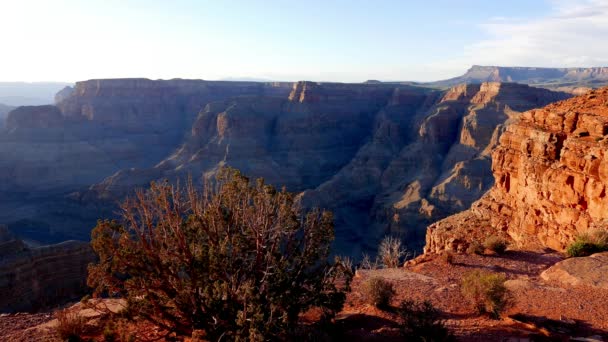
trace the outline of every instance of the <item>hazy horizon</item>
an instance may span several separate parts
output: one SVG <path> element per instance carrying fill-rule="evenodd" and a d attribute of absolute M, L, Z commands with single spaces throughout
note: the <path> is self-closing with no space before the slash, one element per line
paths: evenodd
<path fill-rule="evenodd" d="M 73 82 L 97 78 L 202 79 L 211 80 L 252 78 L 282 81 L 309 80 L 313 81 L 360 82 L 371 79 L 390 81 L 434 81 L 459 76 L 472 65 L 552 67 L 587 67 L 608 65 L 608 47 L 601 42 L 608 32 L 608 0 L 567 1 L 563 0 L 513 1 L 502 3 L 473 0 L 457 2 L 437 0 L 422 4 L 389 0 L 372 2 L 362 1 L 310 1 L 303 3 L 237 1 L 220 3 L 181 0 L 172 2 L 131 0 L 98 2 L 25 0 L 17 2 L 5 2 L 0 5 L 4 17 L 0 24 L 0 30 L 7 33 L 3 41 L 6 52 L 0 65 L 0 81 L 47 82 Z"/>

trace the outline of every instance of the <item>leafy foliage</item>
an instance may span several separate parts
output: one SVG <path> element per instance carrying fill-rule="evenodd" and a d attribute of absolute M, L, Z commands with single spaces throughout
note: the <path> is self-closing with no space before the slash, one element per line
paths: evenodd
<path fill-rule="evenodd" d="M 367 280 L 366 280 L 363 286 L 364 295 L 368 303 L 373 305 L 381 309 L 385 309 L 389 307 L 392 299 L 396 292 L 395 292 L 393 284 L 383 278 L 379 277 L 373 277 Z"/>
<path fill-rule="evenodd" d="M 512 304 L 510 292 L 504 284 L 506 280 L 504 275 L 476 270 L 469 273 L 463 278 L 461 288 L 463 295 L 471 301 L 480 314 L 487 313 L 494 319 L 498 319 L 501 313 Z"/>
<path fill-rule="evenodd" d="M 253 184 L 235 169 L 221 169 L 214 183 L 208 182 L 200 192 L 190 180 L 184 189 L 166 184 L 152 184 L 148 191 L 140 191 L 122 204 L 122 221 L 100 221 L 92 234 L 92 246 L 99 257 L 99 262 L 89 266 L 88 284 L 95 289 L 94 296 L 107 295 L 126 298 L 131 312 L 180 336 L 190 336 L 194 330 L 204 330 L 210 340 L 226 339 L 249 340 L 282 339 L 295 329 L 299 314 L 313 307 L 321 308 L 325 318 L 331 318 L 342 306 L 353 274 L 339 262 L 328 262 L 333 232 L 333 220 L 330 212 L 317 210 L 302 213 L 295 204 L 294 195 L 284 190 L 278 191 L 260 179 Z"/>
<path fill-rule="evenodd" d="M 445 326 L 440 317 L 440 313 L 429 301 L 419 302 L 415 302 L 410 300 L 402 301 L 397 311 L 400 325 L 400 331 L 405 340 L 410 341 L 430 342 L 433 341 L 440 342 L 455 341 L 454 337 Z"/>

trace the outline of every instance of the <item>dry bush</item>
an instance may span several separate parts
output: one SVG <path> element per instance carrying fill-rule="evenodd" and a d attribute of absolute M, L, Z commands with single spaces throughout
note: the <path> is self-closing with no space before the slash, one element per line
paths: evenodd
<path fill-rule="evenodd" d="M 485 250 L 484 246 L 480 243 L 477 241 L 472 241 L 469 245 L 466 251 L 468 253 L 467 254 L 471 255 L 475 254 L 478 255 L 483 255 Z"/>
<path fill-rule="evenodd" d="M 386 236 L 382 241 L 379 246 L 378 251 L 378 257 L 382 265 L 386 268 L 396 268 L 400 266 L 403 258 L 407 258 L 407 249 L 403 247 L 400 239 L 390 236 Z"/>
<path fill-rule="evenodd" d="M 200 191 L 189 181 L 185 189 L 165 183 L 152 185 L 148 191 L 140 191 L 122 204 L 122 221 L 100 221 L 92 234 L 92 247 L 99 257 L 99 262 L 90 266 L 88 281 L 96 296 L 107 295 L 126 298 L 130 313 L 180 336 L 190 336 L 194 330 L 204 330 L 210 340 L 264 340 L 285 339 L 297 327 L 299 314 L 313 307 L 321 309 L 324 318 L 331 319 L 343 306 L 353 272 L 339 262 L 329 262 L 330 247 L 334 234 L 332 213 L 315 209 L 304 213 L 297 207 L 294 195 L 284 190 L 279 191 L 260 180 L 252 182 L 234 169 L 222 169 L 213 183 L 209 183 Z"/>
<path fill-rule="evenodd" d="M 504 284 L 506 280 L 504 275 L 477 270 L 471 272 L 464 276 L 461 286 L 462 293 L 475 307 L 480 314 L 487 313 L 494 319 L 498 319 L 501 313 L 512 304 L 511 296 L 509 291 Z"/>
<path fill-rule="evenodd" d="M 416 302 L 409 300 L 401 302 L 397 310 L 400 332 L 406 341 L 414 341 L 425 342 L 429 341 L 438 342 L 442 342 L 455 341 L 455 337 L 451 334 L 444 324 L 440 317 L 440 312 L 428 301 L 420 302 Z"/>
<path fill-rule="evenodd" d="M 56 328 L 56 333 L 62 340 L 67 341 L 80 341 L 86 330 L 86 322 L 85 318 L 81 316 L 76 312 L 74 312 L 68 309 L 64 309 L 56 312 L 55 317 L 58 322 Z"/>
<path fill-rule="evenodd" d="M 377 258 L 372 261 L 371 257 L 368 254 L 364 253 L 361 261 L 359 265 L 359 269 L 368 270 L 372 270 L 380 268 L 378 263 L 379 263 Z"/>
<path fill-rule="evenodd" d="M 483 246 L 484 248 L 492 251 L 498 254 L 503 254 L 506 250 L 508 246 L 508 242 L 502 238 L 501 238 L 497 236 L 494 235 L 490 236 L 484 241 Z"/>
<path fill-rule="evenodd" d="M 452 265 L 454 262 L 454 253 L 450 251 L 443 251 L 441 255 L 441 259 L 447 264 Z"/>
<path fill-rule="evenodd" d="M 390 305 L 392 299 L 396 292 L 395 292 L 393 284 L 383 278 L 379 277 L 373 277 L 363 282 L 363 289 L 365 298 L 368 303 L 377 307 L 381 309 L 387 309 Z"/>
<path fill-rule="evenodd" d="M 592 254 L 601 252 L 608 251 L 608 230 L 602 229 L 593 229 L 586 233 L 579 234 L 576 238 L 574 242 L 567 247 L 566 254 L 569 257 L 579 257 L 588 256 Z"/>

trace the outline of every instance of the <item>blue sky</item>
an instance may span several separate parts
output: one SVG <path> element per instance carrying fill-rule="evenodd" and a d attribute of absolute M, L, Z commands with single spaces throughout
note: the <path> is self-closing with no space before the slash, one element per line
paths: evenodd
<path fill-rule="evenodd" d="M 453 77 L 463 73 L 470 65 L 577 66 L 608 65 L 608 48 L 603 46 L 608 32 L 608 1 L 525 0 L 496 1 L 480 0 L 441 1 L 351 0 L 264 1 L 106 0 L 22 0 L 0 2 L 2 49 L 0 63 L 0 81 L 74 81 L 87 79 L 124 77 L 221 79 L 246 77 L 279 80 L 302 80 L 358 82 L 369 79 L 426 81 Z"/>

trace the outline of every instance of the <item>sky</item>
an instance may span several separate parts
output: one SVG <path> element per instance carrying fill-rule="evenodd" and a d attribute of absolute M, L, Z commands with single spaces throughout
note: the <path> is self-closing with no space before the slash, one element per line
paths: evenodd
<path fill-rule="evenodd" d="M 0 0 L 0 81 L 76 81 L 97 78 L 145 77 L 153 79 L 187 78 L 204 79 L 248 78 L 291 81 L 298 80 L 360 82 L 368 79 L 430 81 L 462 75 L 471 65 L 558 67 L 608 66 L 608 0 L 519 0 L 499 1 L 477 0 L 311 0 L 299 1 L 277 0 L 223 0 L 219 1 L 191 0 Z"/>

